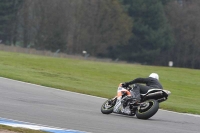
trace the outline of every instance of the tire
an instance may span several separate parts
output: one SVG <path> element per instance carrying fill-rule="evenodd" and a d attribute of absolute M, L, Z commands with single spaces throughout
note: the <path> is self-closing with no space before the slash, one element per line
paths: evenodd
<path fill-rule="evenodd" d="M 108 101 L 112 99 L 109 99 L 105 101 L 101 107 L 101 112 L 104 114 L 109 114 L 113 112 L 113 107 L 114 109 L 115 104 L 110 105 L 109 106 Z"/>
<path fill-rule="evenodd" d="M 143 105 L 143 107 L 139 106 L 136 112 L 136 115 L 138 119 L 149 119 L 151 117 L 157 112 L 159 108 L 159 104 L 157 100 L 151 99 L 149 100 L 148 100 L 144 102 L 146 105 L 147 106 Z"/>

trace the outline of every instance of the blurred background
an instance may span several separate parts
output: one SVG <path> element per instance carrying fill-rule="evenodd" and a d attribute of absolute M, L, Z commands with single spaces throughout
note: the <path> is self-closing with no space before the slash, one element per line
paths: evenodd
<path fill-rule="evenodd" d="M 199 69 L 200 67 L 200 22 L 200 0 L 0 0 L 0 50 L 3 50 L 21 48 L 21 50 L 26 52 L 30 49 L 34 51 L 45 53 L 51 52 L 55 55 L 59 53 L 70 56 L 81 55 L 85 57 L 93 57 L 101 59 L 105 58 L 117 61 L 124 61 L 132 63 L 137 63 L 151 65 L 165 66 L 172 65 L 176 67 L 181 67 Z"/>

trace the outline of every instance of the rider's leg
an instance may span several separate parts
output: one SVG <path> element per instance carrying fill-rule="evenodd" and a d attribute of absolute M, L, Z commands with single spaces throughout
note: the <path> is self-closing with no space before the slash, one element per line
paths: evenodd
<path fill-rule="evenodd" d="M 144 94 L 148 92 L 148 90 L 152 88 L 152 87 L 147 86 L 139 84 L 136 85 L 140 88 L 140 93 Z"/>
<path fill-rule="evenodd" d="M 140 95 L 141 93 L 144 94 L 145 93 L 150 89 L 152 88 L 150 87 L 139 84 L 135 84 L 135 85 L 131 91 L 130 89 L 131 96 L 127 96 L 122 102 L 123 105 L 126 106 L 128 101 L 133 103 L 137 103 L 140 102 L 141 98 Z"/>
<path fill-rule="evenodd" d="M 140 96 L 140 89 L 141 89 L 137 84 L 136 87 L 135 85 L 131 91 L 130 91 L 133 98 L 133 99 L 137 99 L 135 100 L 140 101 L 141 97 Z"/>

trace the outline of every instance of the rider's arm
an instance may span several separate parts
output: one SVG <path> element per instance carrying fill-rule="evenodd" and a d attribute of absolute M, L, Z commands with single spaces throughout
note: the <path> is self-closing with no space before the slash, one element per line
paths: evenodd
<path fill-rule="evenodd" d="M 127 82 L 129 85 L 137 83 L 145 83 L 145 84 L 150 80 L 147 78 L 137 78 L 129 82 Z"/>

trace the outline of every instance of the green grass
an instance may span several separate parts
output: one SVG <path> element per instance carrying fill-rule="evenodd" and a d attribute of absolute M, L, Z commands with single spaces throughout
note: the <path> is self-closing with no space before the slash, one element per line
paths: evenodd
<path fill-rule="evenodd" d="M 0 133 L 2 129 L 3 130 L 4 130 L 8 132 L 9 133 L 8 131 L 10 131 L 18 133 L 48 133 L 46 132 L 37 130 L 33 130 L 22 128 L 18 128 L 14 127 L 16 128 L 12 127 L 3 125 L 0 125 L 0 130 L 1 128 Z"/>
<path fill-rule="evenodd" d="M 166 102 L 161 103 L 161 108 L 174 111 L 180 112 L 184 112 L 196 114 L 200 114 L 200 81 L 200 71 L 191 69 L 163 67 L 149 66 L 129 64 L 111 63 L 99 62 L 83 60 L 64 58 L 56 58 L 41 56 L 31 55 L 16 53 L 4 52 L 0 51 L 0 76 L 23 81 L 46 86 L 77 92 L 98 96 L 108 98 L 110 98 L 116 95 L 116 90 L 119 83 L 122 82 L 129 81 L 137 77 L 146 77 L 152 72 L 157 72 L 160 76 L 160 80 L 164 88 L 172 92 L 171 96 L 169 98 Z"/>

